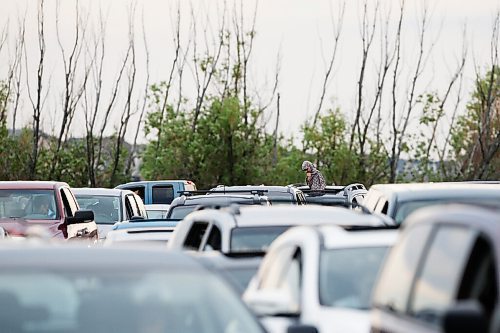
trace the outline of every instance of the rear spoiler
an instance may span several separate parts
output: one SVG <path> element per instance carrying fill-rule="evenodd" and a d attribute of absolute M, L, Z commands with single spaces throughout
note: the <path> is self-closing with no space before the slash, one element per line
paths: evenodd
<path fill-rule="evenodd" d="M 266 252 L 264 251 L 254 251 L 252 252 L 237 252 L 223 253 L 226 257 L 233 258 L 246 258 L 257 257 L 261 257 L 265 256 Z"/>

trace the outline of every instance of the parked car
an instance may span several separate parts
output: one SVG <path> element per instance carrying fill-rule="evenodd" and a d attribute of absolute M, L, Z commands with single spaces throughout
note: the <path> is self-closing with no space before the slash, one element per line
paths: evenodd
<path fill-rule="evenodd" d="M 116 223 L 108 233 L 104 241 L 104 245 L 114 245 L 118 243 L 122 244 L 125 243 L 129 244 L 134 243 L 155 243 L 158 245 L 166 245 L 169 240 L 170 239 L 174 229 L 178 222 L 177 221 L 157 220 L 146 220 L 142 221 Z"/>
<path fill-rule="evenodd" d="M 254 194 L 265 195 L 270 201 L 272 205 L 282 204 L 293 205 L 306 205 L 306 200 L 301 190 L 293 186 L 275 186 L 257 185 L 235 186 L 228 186 L 220 185 L 208 191 L 208 194 L 214 193 L 235 194 L 237 193 L 242 194 Z"/>
<path fill-rule="evenodd" d="M 148 218 L 153 219 L 166 219 L 170 206 L 171 205 L 161 204 L 152 204 L 148 205 L 145 205 L 146 213 L 147 211 Z"/>
<path fill-rule="evenodd" d="M 19 181 L 5 181 L 0 183 L 0 225 L 10 236 L 21 237 L 27 236 L 33 226 L 41 227 L 49 237 L 69 239 L 82 238 L 93 240 L 98 237 L 98 231 L 92 211 L 81 210 L 68 184 L 61 182 Z"/>
<path fill-rule="evenodd" d="M 207 251 L 203 252 L 189 252 L 192 256 L 204 265 L 208 269 L 220 275 L 236 290 L 239 295 L 243 294 L 248 285 L 248 284 L 257 271 L 261 262 L 262 257 L 232 257 L 217 251 Z"/>
<path fill-rule="evenodd" d="M 0 332 L 27 332 L 40 333 L 44 332 L 143 333 L 157 332 L 210 333 L 230 332 L 253 333 L 264 333 L 263 329 L 234 291 L 219 278 L 193 259 L 181 253 L 169 253 L 165 251 L 138 248 L 122 249 L 75 246 L 28 246 L 0 246 L 0 267 Z"/>
<path fill-rule="evenodd" d="M 500 274 L 500 211 L 471 206 L 445 205 L 424 208 L 410 215 L 402 227 L 402 232 L 397 243 L 388 256 L 374 289 L 371 331 L 375 333 L 387 332 L 444 333 L 487 332 L 496 333 L 500 332 L 499 278 Z"/>
<path fill-rule="evenodd" d="M 369 228 L 365 231 L 345 230 L 338 226 L 304 226 L 291 228 L 276 239 L 271 245 L 257 273 L 251 281 L 243 296 L 246 303 L 254 310 L 270 333 L 287 332 L 287 328 L 296 324 L 307 325 L 320 333 L 333 332 L 369 332 L 369 312 L 372 287 L 387 251 L 394 243 L 397 237 L 397 230 L 380 230 Z"/>
<path fill-rule="evenodd" d="M 74 188 L 73 191 L 80 206 L 94 212 L 95 221 L 98 226 L 100 238 L 105 238 L 107 234 L 115 223 L 132 219 L 133 218 L 147 218 L 148 216 L 143 203 L 141 199 L 131 191 L 127 190 L 98 188 Z"/>
<path fill-rule="evenodd" d="M 266 196 L 253 195 L 223 194 L 213 194 L 209 195 L 200 195 L 188 196 L 184 195 L 172 201 L 166 217 L 169 219 L 182 219 L 195 210 L 201 208 L 208 208 L 210 207 L 215 208 L 226 207 L 232 204 L 247 205 L 262 205 L 266 206 L 270 204 Z"/>
<path fill-rule="evenodd" d="M 356 204 L 362 203 L 367 191 L 363 184 L 355 183 L 345 186 L 326 186 L 323 191 L 311 191 L 307 185 L 295 185 L 304 193 L 307 203 L 310 204 L 332 206 L 343 206 L 351 208 L 355 208 Z"/>
<path fill-rule="evenodd" d="M 439 204 L 452 203 L 462 203 L 500 207 L 500 184 L 467 183 L 422 183 L 400 184 L 382 184 L 374 185 L 370 188 L 366 197 L 362 204 L 368 208 L 379 213 L 386 214 L 395 220 L 397 224 L 401 224 L 409 214 L 417 209 L 427 206 Z"/>
<path fill-rule="evenodd" d="M 309 206 L 269 206 L 268 207 L 250 206 L 233 206 L 223 210 L 205 210 L 193 212 L 178 224 L 169 243 L 169 248 L 179 250 L 188 250 L 199 251 L 216 250 L 229 254 L 263 254 L 274 239 L 292 226 L 303 225 L 316 225 L 329 224 L 351 226 L 386 226 L 387 220 L 374 215 L 369 215 L 337 207 Z"/>
<path fill-rule="evenodd" d="M 159 180 L 157 181 L 142 181 L 134 182 L 118 185 L 116 189 L 126 189 L 135 192 L 143 201 L 145 205 L 156 204 L 169 204 L 176 198 L 180 196 L 183 191 L 196 191 L 196 186 L 194 182 L 187 180 Z"/>

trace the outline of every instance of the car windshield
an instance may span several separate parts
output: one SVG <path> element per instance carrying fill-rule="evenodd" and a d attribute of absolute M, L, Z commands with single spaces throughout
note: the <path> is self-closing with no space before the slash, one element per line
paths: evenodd
<path fill-rule="evenodd" d="M 289 228 L 289 226 L 265 226 L 261 227 L 246 227 L 234 228 L 231 232 L 230 248 L 232 253 L 259 252 L 265 252 L 274 239 L 275 239 Z"/>
<path fill-rule="evenodd" d="M 150 333 L 156 332 L 211 333 L 251 333 L 262 332 L 256 321 L 231 290 L 213 275 L 182 271 L 157 272 L 145 271 L 105 271 L 93 270 L 65 272 L 52 270 L 31 272 L 24 271 L 4 272 L 0 275 L 0 318 L 2 329 L 8 332 L 93 332 Z"/>
<path fill-rule="evenodd" d="M 367 247 L 365 248 L 331 249 L 322 251 L 320 258 L 320 267 L 319 292 L 321 304 L 325 306 L 358 309 L 365 310 L 370 308 L 370 302 L 372 289 L 380 267 L 389 247 Z"/>
<path fill-rule="evenodd" d="M 58 211 L 55 199 L 54 190 L 38 190 L 28 189 L 18 190 L 0 190 L 0 218 L 20 218 L 34 220 L 55 220 L 58 216 Z"/>
<path fill-rule="evenodd" d="M 420 208 L 434 205 L 454 203 L 459 203 L 477 205 L 493 207 L 500 207 L 500 201 L 498 197 L 494 198 L 476 197 L 472 197 L 471 193 L 471 197 L 457 198 L 453 199 L 453 198 L 440 199 L 424 200 L 401 202 L 397 205 L 395 214 L 394 218 L 397 224 L 401 224 L 411 213 Z"/>
<path fill-rule="evenodd" d="M 88 195 L 76 195 L 76 198 L 79 204 L 81 209 L 88 210 L 92 210 L 94 213 L 95 222 L 98 224 L 113 224 L 116 222 L 121 221 L 120 197 L 116 196 Z"/>

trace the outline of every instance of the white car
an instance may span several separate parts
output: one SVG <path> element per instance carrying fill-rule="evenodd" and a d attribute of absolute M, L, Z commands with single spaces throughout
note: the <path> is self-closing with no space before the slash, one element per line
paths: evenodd
<path fill-rule="evenodd" d="M 99 237 L 103 240 L 116 222 L 124 222 L 136 217 L 143 218 L 147 218 L 147 214 L 141 198 L 129 190 L 98 188 L 72 188 L 73 192 L 79 204 L 82 209 L 92 210 L 94 213 L 94 218 L 99 230 Z"/>
<path fill-rule="evenodd" d="M 369 332 L 369 313 L 372 288 L 388 249 L 396 242 L 397 230 L 345 230 L 341 227 L 332 225 L 316 227 L 306 226 L 292 228 L 276 239 L 267 252 L 257 273 L 251 281 L 242 297 L 260 318 L 262 323 L 270 333 L 283 333 L 293 326 L 302 325 L 301 332 L 348 332 L 352 333 Z"/>
<path fill-rule="evenodd" d="M 166 219 L 170 206 L 169 204 L 148 204 L 150 205 L 145 205 L 145 208 L 147 213 L 148 219 Z"/>
<path fill-rule="evenodd" d="M 319 225 L 328 224 L 350 226 L 384 226 L 388 221 L 379 216 L 367 214 L 338 207 L 314 206 L 285 206 L 281 205 L 268 207 L 262 206 L 232 206 L 227 209 L 215 210 L 210 209 L 193 212 L 179 222 L 169 243 L 169 249 L 202 251 L 211 250 L 218 250 L 224 253 L 264 253 L 273 240 L 292 226 L 305 225 Z"/>

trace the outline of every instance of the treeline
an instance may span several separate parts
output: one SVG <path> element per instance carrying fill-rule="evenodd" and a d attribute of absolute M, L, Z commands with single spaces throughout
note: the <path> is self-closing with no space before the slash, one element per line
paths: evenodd
<path fill-rule="evenodd" d="M 221 184 L 288 184 L 302 181 L 301 162 L 306 159 L 315 162 L 330 183 L 343 184 L 358 181 L 368 185 L 383 182 L 500 179 L 500 69 L 498 61 L 499 17 L 493 23 L 491 42 L 491 62 L 477 69 L 473 93 L 469 97 L 463 94 L 464 69 L 469 56 L 464 47 L 446 86 L 436 91 L 422 91 L 420 81 L 432 48 L 428 42 L 429 13 L 426 8 L 422 10 L 415 57 L 403 67 L 404 29 L 409 13 L 403 0 L 396 17 L 366 0 L 360 20 L 360 65 L 355 92 L 355 105 L 349 110 L 327 104 L 341 39 L 345 6 L 341 5 L 333 18 L 330 48 L 313 115 L 295 136 L 284 136 L 278 129 L 288 110 L 281 110 L 279 56 L 271 85 L 264 93 L 252 84 L 252 54 L 257 33 L 256 22 L 257 9 L 249 21 L 238 5 L 223 9 L 216 23 L 209 21 L 197 25 L 193 13 L 188 34 L 183 34 L 180 10 L 174 19 L 174 33 L 170 43 L 174 60 L 165 64 L 169 74 L 165 81 L 152 84 L 150 80 L 150 57 L 146 31 L 135 28 L 135 8 L 129 10 L 128 44 L 115 75 L 103 75 L 107 57 L 105 20 L 102 15 L 93 30 L 79 13 L 77 3 L 73 39 L 70 44 L 59 43 L 64 84 L 57 93 L 64 97 L 51 112 L 58 122 L 50 136 L 43 135 L 41 118 L 49 112 L 43 101 L 53 91 L 46 73 L 46 31 L 45 4 L 42 0 L 38 4 L 38 54 L 36 75 L 28 76 L 25 45 L 25 19 L 20 19 L 8 72 L 0 87 L 0 179 L 56 179 L 66 181 L 75 186 L 112 186 L 131 179 L 134 162 L 140 157 L 140 172 L 144 179 L 186 178 L 194 180 L 200 188 Z M 23 90 L 29 90 L 28 99 L 31 106 L 31 125 L 15 131 Z M 74 119 L 81 119 L 77 126 L 85 126 L 85 137 L 73 138 Z M 149 139 L 145 149 L 139 152 L 137 140 L 141 132 Z M 0 50 L 10 42 L 6 29 L 0 37 Z M 367 77 L 367 72 L 376 72 L 374 89 Z M 127 146 L 124 135 L 134 132 L 134 141 Z M 138 49 L 144 52 L 144 62 L 139 64 Z M 137 71 L 147 74 L 141 82 L 137 79 Z M 406 168 L 399 165 L 402 160 L 409 161 Z"/>

